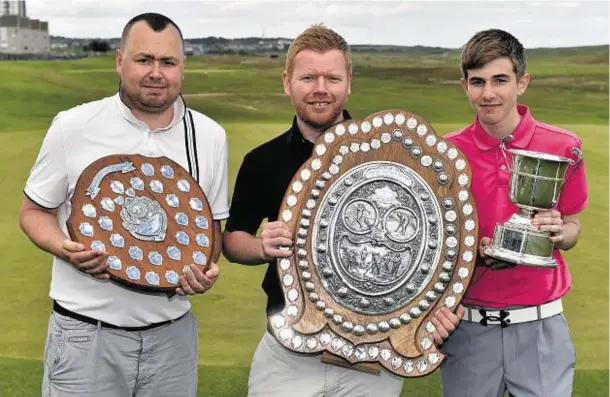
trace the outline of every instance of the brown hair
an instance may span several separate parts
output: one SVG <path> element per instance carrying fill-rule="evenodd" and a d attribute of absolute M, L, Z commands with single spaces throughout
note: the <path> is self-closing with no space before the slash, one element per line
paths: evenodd
<path fill-rule="evenodd" d="M 299 35 L 291 44 L 288 49 L 286 59 L 286 71 L 290 76 L 294 67 L 294 59 L 298 53 L 304 50 L 312 50 L 321 53 L 333 50 L 340 50 L 343 54 L 347 64 L 348 71 L 351 75 L 352 69 L 352 60 L 350 48 L 345 40 L 338 34 L 334 31 L 326 27 L 322 24 L 316 24 L 311 26 Z"/>
<path fill-rule="evenodd" d="M 486 64 L 498 58 L 507 57 L 510 59 L 513 65 L 513 70 L 519 79 L 526 73 L 526 56 L 524 48 L 520 42 L 513 36 L 509 33 L 498 29 L 491 29 L 476 33 L 463 47 L 461 57 L 461 66 L 463 78 L 467 78 L 468 70 L 481 68 Z"/>

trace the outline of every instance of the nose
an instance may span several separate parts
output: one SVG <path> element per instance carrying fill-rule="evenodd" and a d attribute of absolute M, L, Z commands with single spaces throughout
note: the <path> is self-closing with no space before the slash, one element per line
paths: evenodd
<path fill-rule="evenodd" d="M 319 76 L 316 82 L 315 89 L 315 93 L 327 93 L 326 78 L 325 80 L 324 76 Z"/>
<path fill-rule="evenodd" d="M 492 85 L 488 83 L 487 85 L 486 83 L 483 89 L 483 98 L 486 99 L 493 99 L 495 96 L 495 92 Z"/>
<path fill-rule="evenodd" d="M 155 78 L 160 78 L 162 77 L 160 69 L 160 65 L 159 62 L 153 62 L 152 68 L 150 73 L 150 77 Z"/>

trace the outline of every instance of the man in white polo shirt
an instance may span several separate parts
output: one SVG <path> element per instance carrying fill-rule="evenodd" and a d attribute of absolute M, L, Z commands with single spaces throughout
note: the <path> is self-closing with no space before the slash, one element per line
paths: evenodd
<path fill-rule="evenodd" d="M 163 15 L 148 13 L 133 18 L 124 28 L 120 48 L 116 55 L 116 67 L 121 79 L 119 94 L 58 113 L 49 129 L 25 187 L 25 196 L 20 215 L 22 228 L 36 246 L 54 255 L 50 293 L 53 303 L 45 352 L 45 363 L 42 396 L 116 397 L 123 396 L 195 397 L 196 393 L 198 344 L 197 323 L 191 312 L 187 295 L 202 294 L 214 284 L 219 272 L 216 262 L 221 249 L 220 220 L 228 217 L 227 141 L 223 128 L 203 114 L 187 109 L 181 95 L 185 61 L 182 34 L 175 23 Z M 70 203 L 78 177 L 87 166 L 101 157 L 119 153 L 169 157 L 189 171 L 201 186 L 212 207 L 216 244 L 209 270 L 205 274 L 194 266 L 182 276 L 175 295 L 139 293 L 108 281 L 106 253 L 90 250 L 68 239 L 66 221 L 72 210 Z"/>

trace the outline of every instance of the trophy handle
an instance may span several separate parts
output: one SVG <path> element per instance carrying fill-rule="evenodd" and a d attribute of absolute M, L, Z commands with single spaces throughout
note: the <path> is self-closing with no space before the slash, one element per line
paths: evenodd
<path fill-rule="evenodd" d="M 581 150 L 579 148 L 575 147 L 571 149 L 571 153 L 576 156 L 576 160 L 570 160 L 570 165 L 574 166 L 571 172 L 570 173 L 564 180 L 557 191 L 560 192 L 563 187 L 567 181 L 571 178 L 574 173 L 578 168 L 582 162 L 583 158 L 583 154 Z"/>

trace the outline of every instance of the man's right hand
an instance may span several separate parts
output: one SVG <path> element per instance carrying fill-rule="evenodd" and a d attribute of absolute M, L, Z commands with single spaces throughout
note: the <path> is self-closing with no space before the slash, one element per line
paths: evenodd
<path fill-rule="evenodd" d="M 293 251 L 293 237 L 292 233 L 284 222 L 280 221 L 275 221 L 264 224 L 261 236 L 262 242 L 262 257 L 267 261 L 271 261 L 279 257 L 287 257 L 292 255 Z M 288 249 L 280 249 L 280 247 L 284 247 Z"/>
<path fill-rule="evenodd" d="M 516 266 L 516 264 L 507 262 L 494 258 L 487 256 L 484 252 L 484 248 L 492 244 L 492 240 L 490 237 L 482 237 L 479 242 L 479 253 L 480 257 L 485 261 L 486 266 L 493 270 L 502 270 L 512 268 Z"/>
<path fill-rule="evenodd" d="M 62 258 L 73 265 L 76 269 L 99 279 L 108 279 L 109 275 L 106 270 L 110 267 L 107 263 L 108 254 L 106 252 L 94 250 L 86 250 L 83 244 L 67 239 L 63 241 L 61 249 L 62 251 Z"/>

